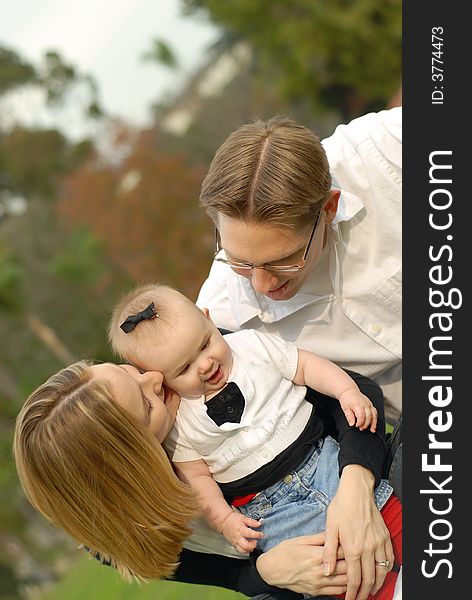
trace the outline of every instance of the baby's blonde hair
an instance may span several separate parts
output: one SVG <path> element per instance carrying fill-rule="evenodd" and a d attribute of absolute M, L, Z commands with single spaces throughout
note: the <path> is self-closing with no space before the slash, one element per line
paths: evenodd
<path fill-rule="evenodd" d="M 158 340 L 163 340 L 179 322 L 180 309 L 190 308 L 198 313 L 198 308 L 187 298 L 175 289 L 159 284 L 150 284 L 137 287 L 122 298 L 113 311 L 108 330 L 108 338 L 115 353 L 124 359 L 140 367 L 140 357 L 144 349 L 153 348 Z M 125 333 L 120 326 L 128 317 L 142 311 L 148 307 L 150 303 L 154 303 L 154 307 L 158 317 L 138 323 L 132 331 Z"/>
<path fill-rule="evenodd" d="M 114 402 L 108 382 L 94 376 L 89 363 L 82 361 L 65 368 L 54 375 L 30 395 L 17 417 L 14 439 L 14 453 L 18 475 L 29 502 L 52 523 L 68 532 L 71 536 L 117 568 L 125 578 L 158 578 L 170 576 L 176 568 L 183 541 L 191 534 L 189 523 L 197 511 L 194 495 L 190 488 L 178 480 L 163 449 L 154 436 Z"/>

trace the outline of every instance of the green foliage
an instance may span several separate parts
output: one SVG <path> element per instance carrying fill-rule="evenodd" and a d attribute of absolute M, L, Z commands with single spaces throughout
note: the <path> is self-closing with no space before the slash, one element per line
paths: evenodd
<path fill-rule="evenodd" d="M 173 582 L 151 582 L 140 585 L 136 583 L 130 584 L 121 579 L 119 575 L 112 569 L 101 565 L 92 559 L 81 558 L 69 571 L 65 578 L 49 593 L 44 596 L 42 600 L 90 600 L 228 600 L 243 600 L 245 596 L 220 588 L 199 586 Z"/>
<path fill-rule="evenodd" d="M 77 143 L 70 143 L 63 134 L 53 129 L 30 128 L 17 126 L 0 138 L 0 175 L 3 180 L 3 187 L 15 193 L 19 193 L 27 197 L 30 201 L 39 196 L 50 198 L 55 196 L 59 176 L 69 171 L 89 157 L 93 151 L 93 144 L 88 140 L 83 140 Z"/>
<path fill-rule="evenodd" d="M 92 118 L 97 119 L 103 116 L 104 114 L 103 110 L 98 101 L 94 101 L 89 104 L 87 111 L 87 115 Z"/>
<path fill-rule="evenodd" d="M 0 46 L 0 95 L 19 87 L 27 84 L 36 83 L 38 80 L 37 74 L 33 66 L 28 63 L 21 58 L 13 51 Z"/>
<path fill-rule="evenodd" d="M 67 151 L 67 170 L 69 171 L 75 168 L 93 156 L 95 152 L 95 149 L 93 141 L 89 139 L 85 139 L 73 144 L 69 144 Z M 100 110 L 98 106 L 96 110 Z"/>
<path fill-rule="evenodd" d="M 14 528 L 21 531 L 23 529 L 23 525 L 21 517 L 17 510 L 20 499 L 18 491 L 18 482 L 16 472 L 11 459 L 11 446 L 13 438 L 12 433 L 4 431 L 3 426 L 0 430 L 0 526 L 0 530 L 4 530 L 8 527 L 10 530 Z M 0 561 L 2 557 L 3 552 L 0 551 Z"/>
<path fill-rule="evenodd" d="M 178 66 L 178 60 L 174 52 L 167 42 L 161 39 L 154 39 L 151 48 L 143 56 L 143 60 L 155 62 L 161 65 L 175 70 Z"/>
<path fill-rule="evenodd" d="M 8 180 L 8 186 L 10 190 L 22 193 L 27 196 L 33 196 L 41 195 L 49 197 L 54 193 L 56 176 L 67 169 L 68 147 L 69 145 L 64 135 L 56 130 L 44 129 L 32 129 L 18 126 L 0 139 L 0 169 L 4 171 Z"/>
<path fill-rule="evenodd" d="M 0 582 L 1 596 L 2 600 L 16 600 L 21 598 L 19 591 L 19 587 L 17 582 L 12 568 L 8 565 L 0 562 Z"/>
<path fill-rule="evenodd" d="M 0 96 L 6 93 L 27 85 L 34 85 L 45 91 L 47 104 L 53 107 L 57 107 L 63 103 L 67 95 L 78 86 L 85 87 L 88 91 L 90 99 L 86 112 L 89 117 L 100 118 L 104 114 L 98 99 L 98 89 L 94 79 L 89 75 L 80 73 L 70 64 L 64 61 L 58 52 L 51 50 L 44 53 L 42 64 L 35 66 L 25 60 L 17 53 L 0 45 Z"/>
<path fill-rule="evenodd" d="M 48 102 L 53 103 L 57 103 L 62 97 L 71 84 L 76 81 L 77 75 L 74 67 L 64 62 L 56 51 L 47 51 L 44 56 L 44 72 L 42 76 L 42 82 L 46 90 Z"/>
<path fill-rule="evenodd" d="M 203 11 L 229 35 L 249 42 L 254 51 L 254 67 L 262 78 L 275 82 L 284 95 L 294 100 L 310 97 L 315 107 L 337 107 L 347 117 L 364 112 L 369 108 L 384 107 L 398 87 L 401 77 L 401 0 L 358 0 L 354 2 L 346 0 L 334 0 L 327 2 L 320 0 L 228 0 L 182 0 L 187 12 L 192 13 Z"/>
<path fill-rule="evenodd" d="M 65 280 L 74 281 L 84 285 L 88 285 L 95 284 L 104 273 L 103 257 L 102 250 L 103 243 L 99 240 L 86 229 L 77 227 L 68 236 L 64 244 L 52 259 L 51 264 L 51 270 L 52 274 Z"/>
<path fill-rule="evenodd" d="M 0 311 L 5 311 L 10 313 L 19 311 L 21 304 L 21 291 L 20 293 L 21 282 L 24 275 L 24 270 L 19 259 L 7 249 L 6 245 L 3 242 L 0 246 Z"/>

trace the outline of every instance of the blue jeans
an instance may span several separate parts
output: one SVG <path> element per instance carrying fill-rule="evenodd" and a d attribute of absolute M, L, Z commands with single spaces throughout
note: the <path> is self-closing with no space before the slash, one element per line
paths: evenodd
<path fill-rule="evenodd" d="M 337 490 L 339 482 L 339 471 L 338 462 L 339 444 L 329 436 L 323 440 L 319 440 L 296 469 L 287 474 L 282 480 L 261 492 L 249 503 L 239 508 L 242 513 L 257 520 L 263 519 L 261 529 L 265 536 L 257 542 L 258 549 L 264 552 L 275 546 L 283 540 L 299 536 L 323 532 L 326 527 L 327 509 Z M 375 490 L 375 501 L 379 511 L 391 495 L 392 487 L 383 479 Z"/>

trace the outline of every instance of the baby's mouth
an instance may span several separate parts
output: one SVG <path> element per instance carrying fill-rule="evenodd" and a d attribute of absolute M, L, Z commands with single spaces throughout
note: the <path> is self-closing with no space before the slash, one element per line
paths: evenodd
<path fill-rule="evenodd" d="M 223 376 L 223 372 L 221 366 L 219 366 L 212 376 L 206 380 L 207 383 L 214 384 L 218 383 L 222 376 Z"/>

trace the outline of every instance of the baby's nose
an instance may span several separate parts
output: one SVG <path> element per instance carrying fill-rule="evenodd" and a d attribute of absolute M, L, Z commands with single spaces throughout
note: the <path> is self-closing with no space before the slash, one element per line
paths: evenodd
<path fill-rule="evenodd" d="M 199 367 L 199 373 L 204 374 L 211 370 L 213 366 L 213 362 L 211 358 L 207 358 L 203 360 L 202 360 Z"/>

